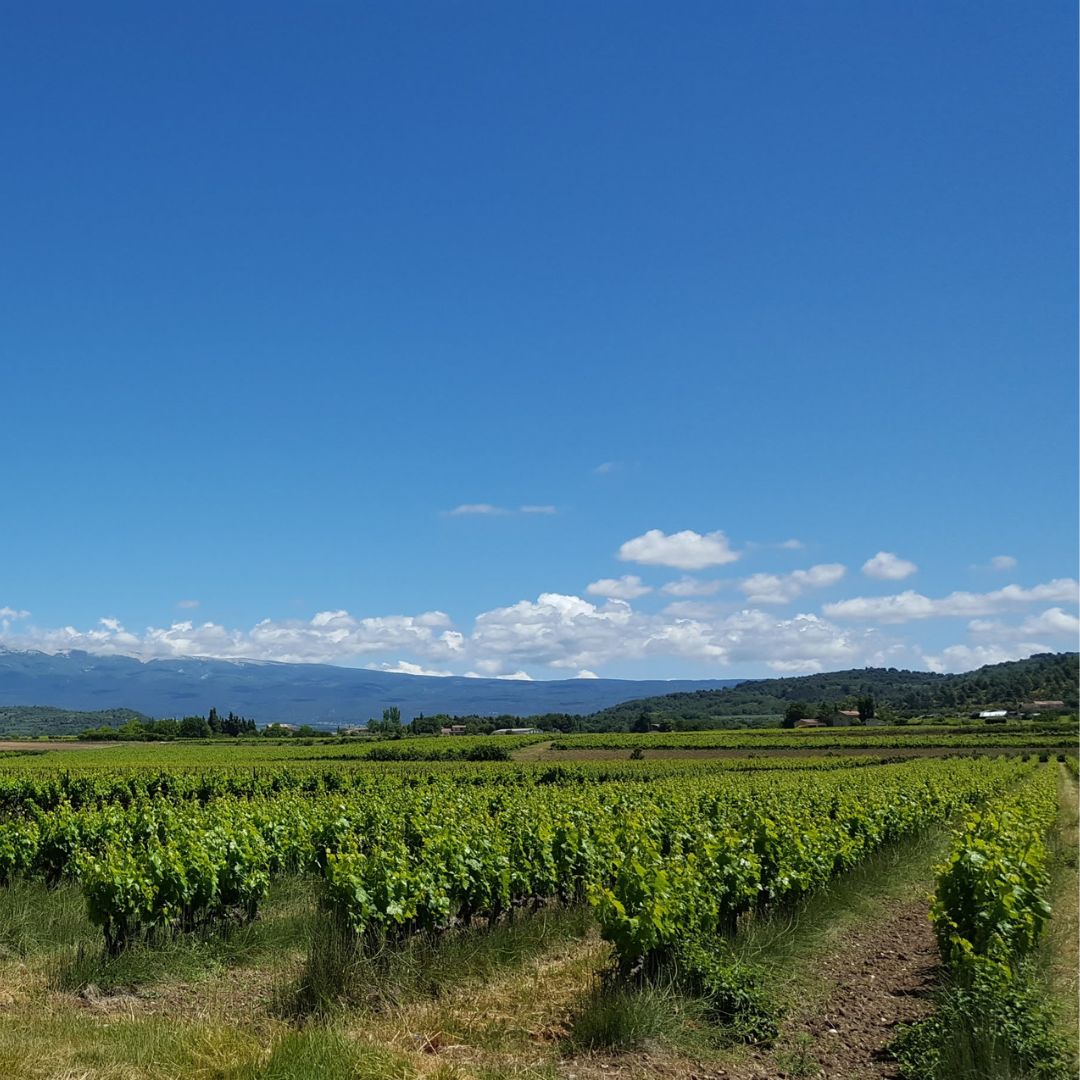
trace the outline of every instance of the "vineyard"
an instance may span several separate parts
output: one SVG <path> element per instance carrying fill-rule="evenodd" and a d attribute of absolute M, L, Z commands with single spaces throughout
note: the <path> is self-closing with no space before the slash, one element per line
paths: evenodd
<path fill-rule="evenodd" d="M 25 970 L 40 959 L 44 982 L 25 1003 L 101 995 L 100 985 L 119 985 L 142 964 L 166 971 L 176 955 L 219 957 L 293 919 L 303 929 L 275 960 L 291 970 L 262 1001 L 258 1041 L 242 1071 L 203 1071 L 206 1076 L 263 1076 L 297 1038 L 343 1039 L 351 1016 L 370 1016 L 377 1027 L 403 992 L 386 990 L 387 972 L 435 963 L 464 949 L 469 957 L 548 946 L 555 927 L 563 950 L 588 966 L 549 1025 L 559 1051 L 531 1076 L 597 1072 L 619 1041 L 594 1029 L 605 1008 L 624 1020 L 662 997 L 697 1019 L 695 1050 L 673 1043 L 678 1060 L 750 1049 L 757 1055 L 780 1054 L 795 1004 L 749 941 L 818 908 L 830 919 L 829 896 L 938 837 L 954 836 L 942 859 L 932 915 L 943 970 L 969 993 L 1022 983 L 1050 915 L 1050 837 L 1068 772 L 1047 753 L 921 757 L 764 755 L 692 760 L 484 760 L 486 744 L 519 752 L 536 743 L 475 739 L 456 757 L 437 739 L 432 761 L 331 747 L 274 748 L 252 763 L 211 761 L 197 745 L 170 760 L 164 747 L 17 755 L 0 762 L 0 944 Z M 351 1071 L 310 1075 L 366 1075 L 360 1059 L 393 1051 L 394 1071 L 369 1075 L 420 1075 L 398 1040 L 388 1051 L 365 1036 L 339 1048 Z M 910 1076 L 936 1076 L 935 1033 L 922 1026 L 906 1037 Z M 594 749 L 635 750 L 643 738 L 715 747 L 722 732 L 701 736 L 583 736 Z M 18 915 L 29 903 L 48 927 L 64 906 L 68 937 L 46 949 Z M 155 1022 L 152 989 L 134 994 L 147 1013 L 135 1025 Z M 0 1055 L 21 1039 L 0 1015 Z M 440 986 L 433 1000 L 454 999 L 460 972 Z M 754 734 L 755 748 L 803 736 Z M 1001 736 L 950 736 L 1002 748 Z M 149 1067 L 116 1076 L 187 1075 Z M 281 896 L 292 896 L 307 915 L 282 910 Z M 219 1019 L 232 1031 L 248 1022 L 230 1015 Z M 844 734 L 843 745 L 860 746 L 869 736 Z M 14 1076 L 66 1075 L 29 1069 Z"/>

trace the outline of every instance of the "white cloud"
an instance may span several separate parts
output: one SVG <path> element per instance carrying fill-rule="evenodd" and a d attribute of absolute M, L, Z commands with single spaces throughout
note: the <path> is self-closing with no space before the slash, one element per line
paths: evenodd
<path fill-rule="evenodd" d="M 903 559 L 891 552 L 879 551 L 875 556 L 865 562 L 862 567 L 862 571 L 866 576 L 881 580 L 901 580 L 917 572 L 918 568 L 913 562 Z"/>
<path fill-rule="evenodd" d="M 1030 616 L 1017 625 L 1011 625 L 997 620 L 973 619 L 968 624 L 968 630 L 973 635 L 984 638 L 1016 638 L 1021 635 L 1075 638 L 1080 634 L 1080 619 L 1058 607 L 1051 607 L 1039 614 Z"/>
<path fill-rule="evenodd" d="M 702 666 L 702 675 L 725 669 L 741 675 L 763 666 L 784 673 L 879 665 L 904 667 L 921 659 L 949 670 L 1075 643 L 1080 624 L 1068 605 L 1076 602 L 1077 583 L 1068 578 L 1028 588 L 1013 585 L 985 594 L 957 593 L 935 600 L 913 592 L 884 597 L 857 598 L 825 606 L 823 616 L 803 613 L 781 618 L 760 606 L 840 579 L 840 564 L 824 564 L 787 575 L 754 575 L 741 585 L 753 599 L 743 611 L 705 600 L 677 599 L 660 612 L 636 610 L 624 595 L 579 596 L 551 593 L 479 613 L 470 626 L 456 627 L 445 612 L 359 617 L 342 608 L 319 611 L 307 619 L 264 619 L 249 628 L 230 628 L 208 621 L 181 620 L 132 632 L 118 618 L 106 617 L 87 629 L 37 627 L 15 608 L 0 609 L 0 641 L 10 647 L 56 652 L 79 649 L 99 655 L 133 655 L 144 659 L 203 656 L 227 659 L 359 664 L 418 675 L 443 676 L 462 671 L 473 677 L 522 679 L 539 674 L 586 677 L 615 663 L 673 662 Z M 881 633 L 875 626 L 937 616 L 969 619 L 970 642 L 945 647 L 921 648 Z M 613 580 L 619 590 L 643 588 L 633 574 Z M 1015 625 L 989 617 L 1020 608 Z M 842 620 L 873 620 L 871 625 L 842 626 Z"/>
<path fill-rule="evenodd" d="M 777 604 L 789 603 L 809 589 L 826 587 L 836 584 L 844 577 L 846 570 L 843 564 L 817 564 L 806 570 L 798 570 L 782 575 L 759 573 L 744 579 L 739 586 L 751 603 Z"/>
<path fill-rule="evenodd" d="M 600 677 L 594 672 L 585 668 L 579 670 L 575 678 L 580 679 L 597 679 Z"/>
<path fill-rule="evenodd" d="M 780 549 L 793 550 L 802 550 L 805 546 L 800 540 L 792 538 L 782 542 L 777 545 Z"/>
<path fill-rule="evenodd" d="M 0 608 L 0 619 L 8 620 L 25 619 L 30 618 L 30 612 L 22 609 L 15 609 L 9 606 L 4 606 Z"/>
<path fill-rule="evenodd" d="M 1075 639 L 1080 632 L 1080 619 L 1057 606 L 1046 610 L 1038 615 L 1027 618 L 1020 625 L 1020 632 L 1026 634 L 1041 634 L 1067 636 Z"/>
<path fill-rule="evenodd" d="M 492 504 L 484 503 L 474 503 L 472 504 L 461 504 L 446 512 L 448 516 L 466 516 L 470 515 L 491 516 L 507 515 L 510 511 Z"/>
<path fill-rule="evenodd" d="M 725 534 L 720 530 L 702 535 L 690 529 L 668 535 L 656 528 L 622 544 L 618 553 L 618 559 L 649 565 L 661 565 L 683 570 L 700 570 L 711 566 L 722 565 L 735 561 L 740 557 L 740 553 L 732 550 Z"/>
<path fill-rule="evenodd" d="M 143 659 L 193 657 L 293 662 L 362 663 L 383 670 L 441 677 L 460 670 L 474 677 L 523 679 L 543 669 L 586 677 L 612 663 L 662 659 L 704 664 L 713 669 L 745 664 L 846 666 L 870 661 L 883 647 L 873 633 L 843 629 L 811 614 L 780 619 L 753 609 L 731 613 L 718 606 L 681 601 L 662 613 L 636 612 L 626 600 L 612 597 L 601 600 L 547 592 L 535 598 L 480 613 L 469 629 L 457 629 L 445 612 L 359 617 L 344 609 L 323 609 L 307 619 L 264 619 L 247 629 L 233 629 L 208 621 L 183 620 L 134 632 L 112 617 L 84 630 L 70 626 L 50 629 L 8 622 L 0 638 L 7 646 L 54 652 L 81 650 L 100 655 L 132 655 Z"/>
<path fill-rule="evenodd" d="M 47 652 L 82 650 L 101 655 L 131 655 L 146 659 L 192 656 L 296 662 L 342 662 L 382 652 L 409 651 L 434 659 L 460 656 L 465 640 L 461 633 L 452 629 L 449 618 L 442 612 L 429 612 L 414 616 L 388 616 L 357 619 L 344 610 L 319 612 L 309 620 L 262 620 L 249 630 L 231 630 L 211 622 L 176 621 L 167 627 L 150 627 L 138 634 L 128 630 L 116 619 L 102 619 L 94 629 L 82 631 L 70 626 L 54 629 L 30 628 L 9 642 L 17 647 L 35 648 Z"/>
<path fill-rule="evenodd" d="M 567 668 L 591 667 L 618 654 L 618 643 L 622 635 L 638 618 L 626 602 L 613 599 L 600 606 L 578 597 L 545 592 L 535 602 L 524 600 L 510 606 L 491 610 L 478 615 L 469 641 L 476 654 L 487 657 L 500 656 L 509 664 L 539 664 Z"/>
<path fill-rule="evenodd" d="M 370 669 L 393 673 L 400 673 L 420 676 L 441 677 L 450 677 L 454 673 L 449 671 L 428 669 L 420 665 L 402 660 L 392 664 L 387 662 L 375 665 Z"/>
<path fill-rule="evenodd" d="M 1018 560 L 1014 557 L 1010 555 L 998 555 L 991 558 L 990 565 L 992 569 L 1000 571 L 1006 571 L 1015 568 L 1018 564 Z"/>
<path fill-rule="evenodd" d="M 956 645 L 945 648 L 941 653 L 934 655 L 924 655 L 922 658 L 929 670 L 941 673 L 965 672 L 985 665 L 1001 663 L 1025 658 L 1036 653 L 1048 651 L 1046 646 L 1036 642 L 1019 642 L 1012 645 Z"/>
<path fill-rule="evenodd" d="M 598 465 L 592 470 L 595 475 L 607 475 L 620 469 L 622 463 L 617 461 L 607 461 Z"/>
<path fill-rule="evenodd" d="M 1062 642 L 1075 649 L 1080 629 L 1080 619 L 1057 606 L 1025 618 L 1016 625 L 992 619 L 972 619 L 967 627 L 973 640 L 972 644 L 958 644 L 947 647 L 937 654 L 923 655 L 923 660 L 931 670 L 943 672 L 967 671 L 980 666 L 1025 658 L 1035 653 L 1053 651 L 1055 642 L 1060 649 Z"/>
<path fill-rule="evenodd" d="M 644 585 L 640 577 L 636 575 L 625 575 L 617 579 L 606 578 L 593 582 L 586 587 L 586 591 L 589 595 L 626 600 L 633 600 L 652 592 L 651 587 Z"/>
<path fill-rule="evenodd" d="M 469 504 L 461 504 L 450 510 L 445 512 L 445 516 L 506 516 L 514 514 L 537 515 L 554 515 L 558 513 L 557 506 L 546 504 L 528 504 L 520 506 L 516 511 L 489 503 L 473 503 Z"/>
<path fill-rule="evenodd" d="M 911 590 L 898 594 L 876 597 L 859 597 L 824 605 L 823 612 L 831 618 L 880 621 L 894 623 L 937 617 L 973 617 L 989 615 L 1020 605 L 1042 602 L 1076 602 L 1078 597 L 1078 583 L 1072 579 L 1057 579 L 1028 589 L 1014 584 L 988 593 L 954 592 L 943 598 L 932 599 Z"/>
<path fill-rule="evenodd" d="M 666 594 L 679 597 L 695 597 L 712 595 L 726 584 L 723 580 L 714 580 L 704 581 L 688 576 L 684 576 L 678 580 L 665 584 L 660 591 Z"/>
<path fill-rule="evenodd" d="M 196 599 L 184 599 L 177 602 L 177 607 L 184 609 L 197 609 L 200 605 L 200 601 Z"/>

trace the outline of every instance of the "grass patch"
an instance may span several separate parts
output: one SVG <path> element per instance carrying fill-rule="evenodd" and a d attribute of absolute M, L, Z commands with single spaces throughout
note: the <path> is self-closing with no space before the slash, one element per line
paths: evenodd
<path fill-rule="evenodd" d="M 254 1071 L 244 1076 L 242 1080 L 358 1080 L 403 1080 L 416 1075 L 406 1061 L 390 1052 L 379 1048 L 357 1045 L 335 1030 L 321 1027 L 309 1027 L 299 1031 L 289 1032 L 274 1044 L 269 1060 Z"/>
<path fill-rule="evenodd" d="M 437 936 L 417 935 L 400 944 L 372 953 L 363 951 L 354 936 L 327 917 L 313 921 L 303 975 L 281 1000 L 282 1012 L 292 1016 L 326 1015 L 343 1005 L 359 1005 L 376 1010 L 423 998 L 437 999 L 466 982 L 481 982 L 548 949 L 561 940 L 585 938 L 593 922 L 589 908 L 582 906 L 548 908 L 486 928 L 478 926 Z"/>
<path fill-rule="evenodd" d="M 99 935 L 87 919 L 85 903 L 78 887 L 68 883 L 50 889 L 40 882 L 16 879 L 0 891 L 0 958 L 11 957 L 20 959 L 82 944 L 89 944 L 99 939 Z"/>
<path fill-rule="evenodd" d="M 636 984 L 606 972 L 594 978 L 589 989 L 573 1006 L 562 1048 L 564 1055 L 597 1054 L 623 1054 L 646 1051 L 668 1058 L 698 1063 L 711 1061 L 729 1042 L 728 1032 L 716 1026 L 710 1000 L 688 993 L 674 980 Z"/>
<path fill-rule="evenodd" d="M 305 949 L 315 918 L 313 881 L 302 877 L 293 877 L 274 882 L 259 918 L 245 925 L 227 925 L 205 934 L 176 935 L 153 945 L 135 944 L 113 957 L 106 954 L 100 937 L 84 918 L 84 923 L 93 933 L 80 935 L 75 948 L 62 953 L 50 964 L 50 985 L 55 989 L 76 992 L 91 986 L 107 991 L 144 986 L 171 980 L 198 982 L 212 978 L 228 968 L 259 966 L 288 967 Z"/>
<path fill-rule="evenodd" d="M 1059 1019 L 1059 1028 L 1072 1045 L 1074 1057 L 1077 1051 L 1078 1013 L 1078 999 L 1080 992 L 1080 952 L 1078 948 L 1080 881 L 1078 873 L 1078 792 L 1076 779 L 1062 766 L 1060 781 L 1060 814 L 1058 826 L 1052 839 L 1052 877 L 1051 894 L 1052 914 L 1039 953 L 1039 959 L 1043 978 Z"/>
<path fill-rule="evenodd" d="M 638 987 L 600 978 L 574 1009 L 566 1042 L 567 1050 L 572 1053 L 591 1052 L 628 1052 L 644 1048 L 648 1043 L 662 1040 L 669 1043 L 676 1041 L 680 1026 L 680 999 L 672 988 Z"/>
<path fill-rule="evenodd" d="M 73 1010 L 53 1013 L 40 1010 L 29 1023 L 25 1018 L 4 1017 L 0 1025 L 0 1066 L 7 1080 L 47 1080 L 92 1077 L 96 1080 L 211 1080 L 241 1080 L 262 1056 L 260 1042 L 253 1034 L 231 1026 L 185 1023 L 176 1019 L 151 1018 L 129 1019 L 110 1018 L 106 1023 L 101 1016 Z"/>

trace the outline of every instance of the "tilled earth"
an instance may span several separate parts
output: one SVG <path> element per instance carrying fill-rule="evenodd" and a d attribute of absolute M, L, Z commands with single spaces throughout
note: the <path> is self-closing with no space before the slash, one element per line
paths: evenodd
<path fill-rule="evenodd" d="M 831 1080 L 895 1080 L 900 1076 L 886 1050 L 899 1025 L 915 1021 L 930 1012 L 930 998 L 938 970 L 938 953 L 925 901 L 901 904 L 880 922 L 858 926 L 846 938 L 841 947 L 821 958 L 822 1003 L 795 1013 L 784 1026 L 777 1050 L 754 1053 L 745 1065 L 716 1075 L 741 1080 L 753 1078 L 825 1077 Z"/>

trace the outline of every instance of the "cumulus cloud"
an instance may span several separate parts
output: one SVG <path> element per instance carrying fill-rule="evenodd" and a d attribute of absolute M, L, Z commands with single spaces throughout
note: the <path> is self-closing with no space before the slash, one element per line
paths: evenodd
<path fill-rule="evenodd" d="M 678 580 L 668 583 L 661 587 L 661 592 L 670 595 L 680 597 L 698 597 L 712 595 L 724 586 L 725 582 L 721 580 L 708 580 L 704 581 L 690 576 L 684 576 Z"/>
<path fill-rule="evenodd" d="M 196 599 L 183 599 L 177 602 L 177 607 L 184 609 L 197 609 L 200 605 L 200 601 Z"/>
<path fill-rule="evenodd" d="M 544 593 L 535 598 L 480 613 L 468 630 L 457 629 L 445 612 L 359 617 L 344 609 L 326 609 L 306 619 L 263 619 L 248 629 L 233 629 L 208 621 L 185 620 L 132 632 L 119 619 L 107 617 L 86 630 L 70 626 L 50 629 L 8 622 L 1 639 L 11 647 L 57 652 L 79 650 L 101 655 L 131 655 L 143 659 L 197 657 L 295 662 L 364 663 L 382 670 L 443 677 L 459 670 L 474 677 L 524 679 L 539 669 L 587 678 L 614 661 L 678 660 L 718 667 L 765 663 L 777 670 L 807 670 L 869 662 L 882 647 L 872 632 L 847 630 L 811 614 L 779 618 L 754 609 L 726 613 L 718 607 L 684 601 L 659 614 L 636 611 L 625 599 Z"/>
<path fill-rule="evenodd" d="M 659 565 L 684 570 L 699 570 L 736 561 L 741 554 L 733 550 L 725 534 L 719 530 L 702 535 L 690 529 L 668 535 L 658 529 L 653 529 L 622 544 L 618 552 L 618 559 L 649 565 Z"/>
<path fill-rule="evenodd" d="M 846 567 L 841 564 L 817 564 L 805 570 L 797 570 L 783 575 L 759 573 L 744 579 L 739 586 L 750 603 L 785 604 L 797 598 L 809 589 L 829 587 L 840 581 L 846 573 Z"/>
<path fill-rule="evenodd" d="M 138 634 L 130 631 L 114 618 L 101 619 L 95 628 L 83 631 L 70 626 L 54 629 L 30 628 L 10 642 L 15 645 L 50 652 L 82 650 L 101 655 L 131 655 L 146 659 L 193 656 L 297 662 L 338 662 L 381 652 L 410 651 L 431 658 L 450 658 L 461 655 L 464 636 L 452 628 L 447 614 L 435 611 L 413 616 L 390 616 L 359 619 L 342 610 L 319 612 L 309 620 L 262 620 L 249 630 L 231 630 L 212 622 L 177 621 L 166 627 L 150 627 Z"/>
<path fill-rule="evenodd" d="M 1018 563 L 1017 559 L 1010 555 L 998 555 L 991 558 L 990 563 L 991 568 L 995 570 L 1002 571 L 1010 570 L 1016 567 Z"/>
<path fill-rule="evenodd" d="M 1020 635 L 1041 635 L 1051 637 L 1075 639 L 1080 632 L 1080 619 L 1058 607 L 1052 607 L 1039 614 L 1030 616 L 1017 625 L 1011 625 L 997 620 L 975 619 L 968 623 L 968 630 L 973 635 L 984 638 L 1016 637 Z"/>
<path fill-rule="evenodd" d="M 893 596 L 856 598 L 825 606 L 823 614 L 778 615 L 767 610 L 769 604 L 790 601 L 797 593 L 841 580 L 841 564 L 822 564 L 785 575 L 754 575 L 740 584 L 747 598 L 743 610 L 694 597 L 704 583 L 697 582 L 660 612 L 637 610 L 630 601 L 644 587 L 634 575 L 597 582 L 586 597 L 551 592 L 479 613 L 469 626 L 457 627 L 444 611 L 361 617 L 343 608 L 322 610 L 305 619 L 264 619 L 243 630 L 187 619 L 133 631 L 111 615 L 86 628 L 38 628 L 19 608 L 0 608 L 0 641 L 11 647 L 56 652 L 79 649 L 99 655 L 130 655 L 146 659 L 204 656 L 226 659 L 363 664 L 382 670 L 433 676 L 462 672 L 474 677 L 524 679 L 539 672 L 586 679 L 614 663 L 677 662 L 745 674 L 751 665 L 789 673 L 878 665 L 903 666 L 920 661 L 953 671 L 998 658 L 1027 655 L 1076 640 L 1080 625 L 1068 605 L 1076 602 L 1077 582 L 1063 579 L 1025 589 L 1014 584 L 986 594 L 957 593 L 935 600 L 910 591 Z M 969 643 L 923 649 L 885 635 L 878 626 L 937 616 L 969 619 Z M 992 618 L 1034 603 L 1040 607 L 1010 620 Z"/>
<path fill-rule="evenodd" d="M 800 540 L 792 538 L 778 544 L 777 546 L 781 549 L 792 550 L 802 550 L 805 546 Z"/>
<path fill-rule="evenodd" d="M 592 667 L 618 654 L 617 644 L 624 631 L 628 630 L 638 617 L 625 601 L 612 599 L 600 606 L 576 596 L 545 592 L 534 601 L 523 600 L 513 605 L 494 609 L 477 616 L 470 639 L 472 648 L 480 656 L 500 656 L 508 664 L 540 664 L 566 668 Z"/>
<path fill-rule="evenodd" d="M 911 590 L 898 594 L 876 597 L 859 597 L 824 605 L 823 612 L 832 619 L 875 620 L 888 623 L 897 623 L 936 617 L 974 617 L 983 616 L 1031 603 L 1048 602 L 1076 602 L 1078 597 L 1078 583 L 1072 579 L 1057 579 L 1028 589 L 1014 584 L 987 593 L 954 592 L 943 598 L 932 599 Z"/>
<path fill-rule="evenodd" d="M 580 669 L 575 677 L 576 679 L 596 679 L 600 677 L 593 671 L 586 669 Z"/>
<path fill-rule="evenodd" d="M 651 587 L 644 585 L 640 577 L 636 575 L 625 575 L 617 579 L 605 578 L 591 583 L 586 587 L 586 591 L 589 595 L 626 600 L 632 600 L 652 592 Z"/>
<path fill-rule="evenodd" d="M 935 654 L 923 654 L 922 660 L 932 671 L 947 672 L 965 671 L 983 665 L 1025 658 L 1035 653 L 1052 651 L 1063 643 L 1075 649 L 1080 629 L 1080 619 L 1058 607 L 1052 607 L 1014 623 L 991 619 L 972 619 L 967 626 L 972 643 L 952 645 Z"/>
<path fill-rule="evenodd" d="M 910 561 L 901 558 L 894 553 L 879 550 L 877 554 L 863 564 L 862 571 L 866 576 L 881 580 L 901 580 L 917 572 L 918 566 Z"/>
<path fill-rule="evenodd" d="M 929 670 L 940 673 L 954 673 L 968 671 L 981 666 L 1026 658 L 1032 654 L 1048 651 L 1046 646 L 1036 642 L 1018 642 L 1011 645 L 955 645 L 946 648 L 936 655 L 924 655 L 922 658 Z"/>

